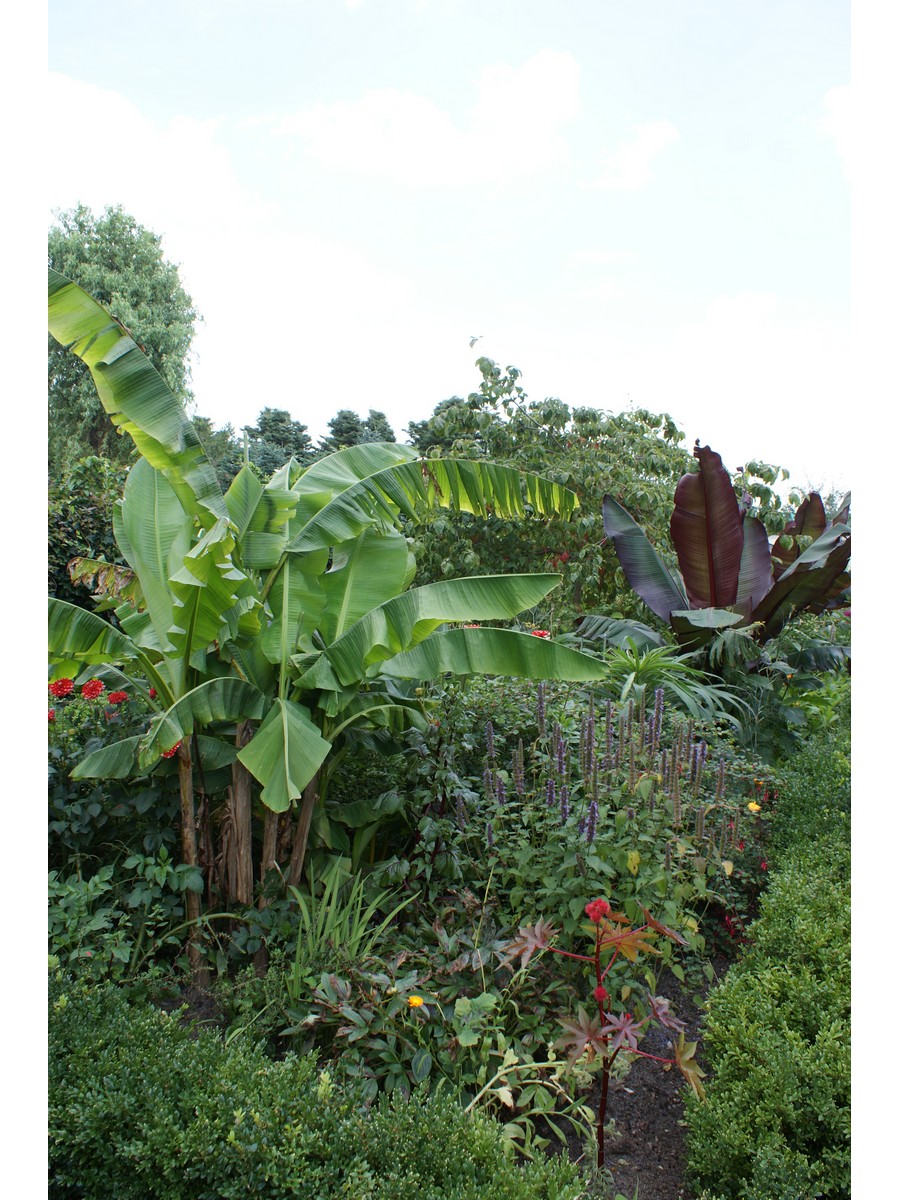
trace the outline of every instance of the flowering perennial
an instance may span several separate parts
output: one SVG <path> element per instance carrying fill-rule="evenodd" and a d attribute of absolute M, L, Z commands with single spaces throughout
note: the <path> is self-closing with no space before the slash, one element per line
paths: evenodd
<path fill-rule="evenodd" d="M 101 680 L 94 678 L 85 683 L 81 689 L 82 696 L 86 699 L 96 699 L 104 692 L 105 686 Z"/>
<path fill-rule="evenodd" d="M 74 681 L 69 678 L 61 678 L 50 683 L 49 688 L 50 694 L 57 698 L 63 698 L 69 695 L 74 689 Z"/>
<path fill-rule="evenodd" d="M 118 705 L 128 700 L 128 693 L 124 691 L 116 691 L 110 693 L 107 698 L 107 703 L 111 705 Z"/>
<path fill-rule="evenodd" d="M 611 908 L 610 904 L 604 899 L 598 898 L 586 904 L 585 912 L 589 919 L 596 924 L 600 924 L 604 917 L 610 912 Z"/>

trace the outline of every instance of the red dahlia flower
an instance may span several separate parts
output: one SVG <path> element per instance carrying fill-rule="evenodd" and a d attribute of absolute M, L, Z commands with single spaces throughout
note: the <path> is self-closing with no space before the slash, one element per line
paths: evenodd
<path fill-rule="evenodd" d="M 156 689 L 152 687 L 149 690 L 149 695 L 150 699 L 155 699 L 157 695 Z"/>
<path fill-rule="evenodd" d="M 602 898 L 598 898 L 587 904 L 585 908 L 585 912 L 589 919 L 596 924 L 599 924 L 604 917 L 610 912 L 611 908 L 610 904 Z"/>
<path fill-rule="evenodd" d="M 542 638 L 546 638 L 550 637 L 550 631 L 537 629 L 531 631 L 532 636 L 534 636 Z"/>
<path fill-rule="evenodd" d="M 53 723 L 55 720 L 55 709 L 48 709 L 48 722 Z"/>
<path fill-rule="evenodd" d="M 49 683 L 49 690 L 52 695 L 57 698 L 63 698 L 71 694 L 74 688 L 74 681 L 69 678 L 62 678 Z"/>
<path fill-rule="evenodd" d="M 95 699 L 99 697 L 105 689 L 103 682 L 95 678 L 90 680 L 82 686 L 81 691 L 82 696 L 86 699 Z"/>
<path fill-rule="evenodd" d="M 116 692 L 111 692 L 107 698 L 107 703 L 111 705 L 118 705 L 128 700 L 128 693 L 124 691 L 114 691 Z"/>

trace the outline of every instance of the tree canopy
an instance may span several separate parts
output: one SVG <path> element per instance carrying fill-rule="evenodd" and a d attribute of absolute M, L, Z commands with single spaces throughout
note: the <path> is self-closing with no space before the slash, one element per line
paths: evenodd
<path fill-rule="evenodd" d="M 57 224 L 50 228 L 48 239 L 48 264 L 106 305 L 119 322 L 131 332 L 173 392 L 186 405 L 192 400 L 189 353 L 199 314 L 181 282 L 177 266 L 163 258 L 160 236 L 142 226 L 120 206 L 107 208 L 99 217 L 83 204 L 57 215 Z M 133 459 L 132 439 L 119 437 L 100 403 L 90 375 L 82 362 L 50 338 L 48 345 L 49 434 L 49 468 L 52 476 L 60 476 L 65 465 L 86 456 L 97 455 L 119 464 Z"/>

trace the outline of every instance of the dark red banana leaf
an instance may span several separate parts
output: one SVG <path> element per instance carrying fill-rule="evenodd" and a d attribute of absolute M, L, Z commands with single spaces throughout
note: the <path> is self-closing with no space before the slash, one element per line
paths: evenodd
<path fill-rule="evenodd" d="M 836 598 L 846 587 L 844 575 L 851 553 L 850 529 L 843 525 L 834 525 L 800 555 L 792 565 L 785 570 L 752 614 L 752 620 L 763 623 L 759 640 L 764 641 L 777 635 L 794 613 L 810 608 L 822 608 L 830 600 Z"/>
<path fill-rule="evenodd" d="M 603 518 L 606 535 L 612 539 L 615 550 L 629 584 L 655 614 L 668 623 L 671 611 L 690 607 L 687 598 L 652 546 L 646 536 L 631 516 L 612 496 L 607 494 L 603 502 Z"/>
<path fill-rule="evenodd" d="M 760 603 L 773 585 L 773 572 L 767 532 L 761 520 L 745 515 L 743 519 L 743 527 L 744 537 L 735 607 L 745 618 L 749 618 L 755 607 Z"/>
<path fill-rule="evenodd" d="M 675 506 L 670 523 L 670 530 L 691 608 L 728 608 L 736 603 L 744 538 L 742 517 L 731 479 L 723 466 L 719 454 L 706 447 L 693 449 L 699 464 L 699 471 L 681 477 L 675 492 Z"/>
<path fill-rule="evenodd" d="M 805 498 L 798 508 L 794 518 L 787 524 L 772 548 L 771 554 L 774 575 L 777 580 L 784 572 L 800 556 L 801 548 L 796 539 L 801 536 L 810 537 L 815 541 L 830 527 L 820 494 L 814 492 Z"/>

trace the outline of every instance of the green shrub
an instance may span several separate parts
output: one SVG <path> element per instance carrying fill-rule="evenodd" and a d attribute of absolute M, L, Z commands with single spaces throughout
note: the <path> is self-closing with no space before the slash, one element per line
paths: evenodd
<path fill-rule="evenodd" d="M 467 1117 L 457 1104 L 438 1098 L 383 1098 L 367 1112 L 352 1093 L 338 1088 L 326 1072 L 318 1072 L 313 1058 L 289 1055 L 281 1062 L 270 1061 L 258 1046 L 224 1045 L 216 1031 L 184 1029 L 178 1014 L 167 1014 L 148 1006 L 132 1007 L 112 985 L 90 987 L 59 975 L 50 982 L 50 1200 L 149 1200 L 231 1200 L 238 1197 L 351 1196 L 363 1200 L 474 1200 L 487 1194 L 499 1200 L 573 1200 L 583 1192 L 574 1166 L 539 1158 L 521 1167 L 505 1152 L 499 1129 L 484 1117 Z"/>
<path fill-rule="evenodd" d="M 689 1163 L 697 1188 L 704 1187 L 729 1200 L 806 1200 L 849 1196 L 850 997 L 850 954 L 849 847 L 838 834 L 796 847 L 773 878 L 762 902 L 760 919 L 750 928 L 751 946 L 709 1000 L 703 1047 L 714 1071 L 707 1088 L 707 1104 L 689 1106 Z"/>
<path fill-rule="evenodd" d="M 810 737 L 804 748 L 779 773 L 778 800 L 772 825 L 773 857 L 777 860 L 780 853 L 799 843 L 806 843 L 826 834 L 837 833 L 849 840 L 850 810 L 850 704 L 848 695 L 840 706 L 834 723 Z"/>

